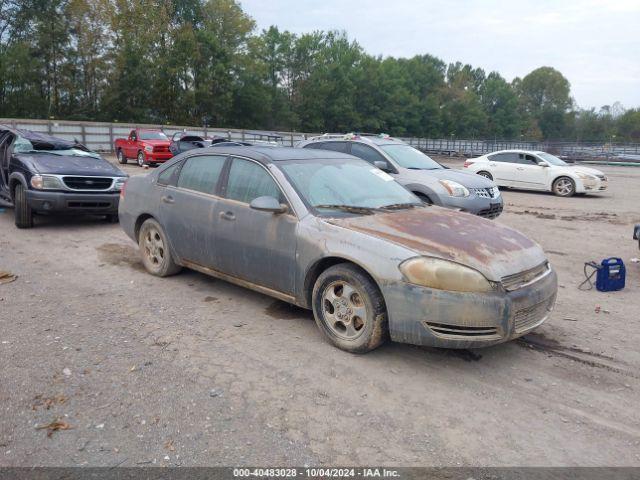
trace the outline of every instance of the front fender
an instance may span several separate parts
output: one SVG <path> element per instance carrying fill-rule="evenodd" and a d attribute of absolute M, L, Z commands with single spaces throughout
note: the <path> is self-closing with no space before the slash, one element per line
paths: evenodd
<path fill-rule="evenodd" d="M 13 202 L 13 188 L 15 184 L 19 182 L 23 185 L 25 189 L 29 189 L 28 183 L 23 173 L 19 172 L 13 172 L 9 175 L 9 179 L 10 195 Z"/>
<path fill-rule="evenodd" d="M 420 194 L 427 196 L 433 204 L 441 206 L 443 205 L 439 194 L 433 189 L 421 184 L 405 184 L 404 186 L 413 193 Z"/>

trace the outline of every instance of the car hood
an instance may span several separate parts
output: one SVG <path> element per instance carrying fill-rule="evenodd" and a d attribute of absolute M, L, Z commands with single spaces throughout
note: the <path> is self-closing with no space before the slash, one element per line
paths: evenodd
<path fill-rule="evenodd" d="M 546 261 L 546 256 L 539 245 L 521 233 L 498 223 L 477 216 L 435 206 L 368 215 L 326 219 L 328 223 L 359 232 L 403 246 L 419 254 L 453 261 L 474 268 L 493 281 L 534 268 Z"/>
<path fill-rule="evenodd" d="M 140 143 L 147 144 L 153 146 L 169 146 L 171 142 L 170 140 L 163 140 L 153 139 L 151 140 L 140 140 Z"/>
<path fill-rule="evenodd" d="M 438 169 L 436 170 L 404 170 L 401 175 L 402 183 L 421 183 L 426 185 L 436 183 L 442 179 L 451 180 L 459 183 L 468 188 L 490 188 L 495 186 L 494 182 L 486 178 L 479 175 L 452 169 Z"/>
<path fill-rule="evenodd" d="M 127 176 L 124 172 L 102 158 L 96 158 L 84 156 L 69 156 L 41 153 L 35 154 L 23 154 L 17 155 L 21 160 L 31 165 L 37 173 L 45 174 L 103 176 Z"/>

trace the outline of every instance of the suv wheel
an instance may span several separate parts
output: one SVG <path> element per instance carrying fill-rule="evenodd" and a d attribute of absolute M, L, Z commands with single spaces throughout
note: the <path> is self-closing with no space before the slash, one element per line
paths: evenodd
<path fill-rule="evenodd" d="M 360 269 L 352 265 L 343 263 L 331 267 L 323 272 L 316 281 L 312 295 L 312 303 L 315 320 L 319 328 L 330 342 L 339 348 L 352 353 L 363 353 L 373 350 L 382 344 L 388 338 L 387 313 L 383 297 L 376 284 Z"/>
<path fill-rule="evenodd" d="M 26 191 L 24 187 L 21 183 L 18 183 L 15 188 L 14 193 L 14 203 L 15 225 L 19 228 L 29 228 L 33 227 L 33 213 L 31 208 L 28 204 L 26 196 Z"/>
<path fill-rule="evenodd" d="M 150 218 L 145 221 L 141 227 L 138 238 L 138 242 L 144 265 L 147 271 L 153 275 L 161 277 L 169 276 L 178 273 L 182 268 L 174 262 L 165 233 L 159 223 L 155 220 Z"/>

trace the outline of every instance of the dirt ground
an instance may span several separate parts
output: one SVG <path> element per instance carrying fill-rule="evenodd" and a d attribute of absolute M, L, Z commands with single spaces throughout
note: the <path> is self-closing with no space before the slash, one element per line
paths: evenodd
<path fill-rule="evenodd" d="M 640 168 L 600 167 L 610 178 L 610 190 L 603 195 L 560 199 L 548 194 L 505 191 L 506 211 L 497 221 L 519 229 L 541 243 L 558 272 L 560 285 L 557 307 L 550 320 L 524 339 L 482 350 L 451 351 L 389 343 L 368 355 L 356 356 L 340 351 L 323 341 L 311 313 L 189 270 L 165 280 L 144 273 L 135 245 L 119 228 L 98 218 L 72 219 L 42 218 L 33 230 L 15 229 L 11 209 L 0 213 L 0 268 L 18 276 L 12 283 L 0 284 L 0 466 L 270 465 L 509 466 L 640 466 L 640 294 L 640 264 L 628 261 L 640 253 L 631 237 L 633 224 L 640 221 Z M 584 261 L 619 255 L 627 262 L 627 288 L 617 293 L 579 292 Z M 126 166 L 128 173 L 146 173 L 136 166 Z"/>

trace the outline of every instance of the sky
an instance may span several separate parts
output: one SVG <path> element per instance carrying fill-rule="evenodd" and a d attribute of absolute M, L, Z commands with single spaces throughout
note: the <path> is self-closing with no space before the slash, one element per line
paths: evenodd
<path fill-rule="evenodd" d="M 487 72 L 496 71 L 508 80 L 523 76 L 541 66 L 550 66 L 559 70 L 571 83 L 572 96 L 580 108 L 597 108 L 619 101 L 625 108 L 640 107 L 640 0 L 451 0 L 319 1 L 297 0 L 241 0 L 242 8 L 256 21 L 259 31 L 275 24 L 279 29 L 299 33 L 334 29 L 346 31 L 350 39 L 356 40 L 369 54 L 386 56 L 409 57 L 419 54 L 432 54 L 448 63 L 458 61 L 482 68 Z"/>

